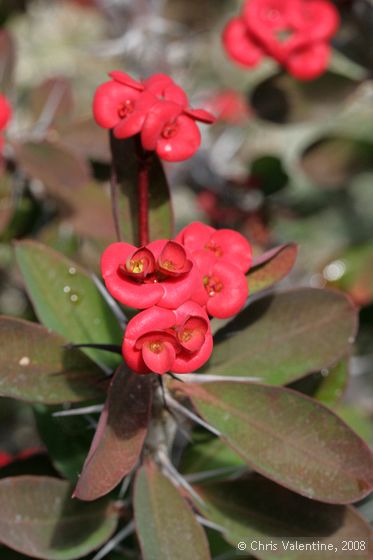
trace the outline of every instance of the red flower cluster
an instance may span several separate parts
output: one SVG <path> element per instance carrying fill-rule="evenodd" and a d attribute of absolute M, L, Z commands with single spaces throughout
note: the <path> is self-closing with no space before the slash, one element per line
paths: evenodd
<path fill-rule="evenodd" d="M 319 77 L 326 69 L 329 61 L 330 51 L 329 41 L 336 31 L 339 24 L 339 16 L 335 7 L 327 0 L 246 0 L 244 4 L 242 14 L 229 21 L 223 33 L 223 42 L 228 55 L 237 62 L 247 67 L 256 66 L 264 56 L 270 56 L 287 69 L 288 72 L 297 78 L 305 80 Z"/>
<path fill-rule="evenodd" d="M 207 361 L 212 351 L 212 337 L 208 315 L 225 318 L 235 314 L 242 308 L 249 294 L 245 275 L 251 264 L 251 247 L 242 235 L 232 230 L 217 230 L 201 223 L 196 222 L 183 229 L 174 241 L 158 240 L 140 248 L 121 242 L 111 244 L 102 255 L 101 264 L 102 274 L 109 293 L 121 303 L 143 310 L 130 320 L 126 329 L 122 348 L 124 359 L 135 372 L 144 374 L 151 371 L 160 374 L 170 371 L 181 373 L 195 371 Z"/>
<path fill-rule="evenodd" d="M 12 114 L 12 110 L 9 102 L 4 95 L 0 94 L 0 154 L 2 151 L 4 141 L 1 133 L 7 126 L 11 118 Z"/>
<path fill-rule="evenodd" d="M 104 128 L 113 129 L 114 136 L 119 139 L 127 138 L 139 134 L 143 148 L 147 151 L 156 151 L 159 157 L 167 161 L 182 161 L 192 156 L 200 146 L 201 136 L 195 121 L 199 121 L 208 124 L 213 123 L 215 119 L 210 113 L 202 109 L 191 109 L 186 95 L 182 88 L 175 84 L 171 78 L 164 74 L 156 74 L 142 82 L 136 81 L 126 74 L 120 71 L 114 71 L 109 73 L 111 80 L 99 86 L 96 91 L 93 102 L 93 113 L 97 124 Z"/>

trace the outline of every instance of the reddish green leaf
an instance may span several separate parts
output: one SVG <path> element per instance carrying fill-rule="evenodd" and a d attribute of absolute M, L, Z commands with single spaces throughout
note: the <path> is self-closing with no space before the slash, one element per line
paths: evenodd
<path fill-rule="evenodd" d="M 138 246 L 138 226 L 136 218 L 138 214 L 137 185 L 137 176 L 138 162 L 133 137 L 126 140 L 118 140 L 111 136 L 111 147 L 116 181 L 118 189 L 117 199 L 118 203 L 118 212 L 120 231 L 123 240 Z M 149 173 L 149 236 L 151 240 L 174 237 L 174 229 L 173 216 L 168 183 L 160 160 L 154 153 Z"/>
<path fill-rule="evenodd" d="M 16 255 L 28 292 L 40 321 L 47 327 L 62 335 L 69 341 L 77 344 L 84 343 L 120 344 L 122 337 L 122 332 L 110 308 L 103 298 L 88 272 L 71 260 L 66 258 L 49 248 L 39 243 L 32 241 L 24 241 L 16 243 Z M 82 350 L 97 363 L 112 368 L 116 367 L 120 361 L 119 356 L 99 350 L 88 348 Z"/>
<path fill-rule="evenodd" d="M 307 497 L 326 502 L 341 504 L 357 501 L 367 495 L 373 488 L 373 455 L 364 441 L 333 413 L 318 402 L 290 389 L 254 384 L 231 382 L 221 382 L 197 384 L 189 384 L 176 382 L 174 386 L 189 396 L 202 417 L 221 433 L 222 439 L 256 471 L 284 486 Z"/>
<path fill-rule="evenodd" d="M 152 399 L 152 386 L 153 380 L 148 376 L 140 376 L 126 371 L 124 367 L 120 367 L 116 373 L 111 384 L 106 402 L 91 447 L 75 490 L 74 495 L 82 500 L 94 500 L 110 492 L 135 466 L 139 458 L 147 432 Z"/>
<path fill-rule="evenodd" d="M 118 519 L 118 513 L 111 502 L 101 500 L 92 504 L 87 504 L 71 499 L 71 488 L 69 483 L 63 480 L 39 476 L 22 476 L 14 478 L 8 478 L 0 480 L 0 500 L 2 505 L 0 513 L 0 541 L 11 548 L 32 557 L 48 560 L 73 560 L 81 557 L 96 549 L 107 541 L 115 530 Z"/>
<path fill-rule="evenodd" d="M 32 178 L 41 180 L 52 193 L 58 195 L 66 189 L 75 189 L 83 186 L 90 181 L 90 169 L 85 159 L 68 150 L 64 147 L 47 141 L 41 142 L 29 142 L 21 145 L 15 146 L 18 162 L 23 171 Z"/>
<path fill-rule="evenodd" d="M 358 174 L 365 172 L 372 171 L 373 144 L 365 140 L 350 138 L 343 136 L 326 135 L 321 137 L 307 147 L 301 158 L 301 165 L 304 171 L 316 185 L 330 189 L 334 189 L 344 187 Z"/>
<path fill-rule="evenodd" d="M 78 349 L 69 350 L 64 347 L 66 340 L 37 324 L 10 317 L 0 317 L 0 395 L 28 401 L 49 404 L 87 400 L 101 397 L 103 393 L 103 376 L 101 370 Z"/>
<path fill-rule="evenodd" d="M 40 126 L 42 130 L 47 129 L 52 125 L 56 125 L 65 124 L 67 119 L 70 119 L 73 112 L 74 105 L 71 84 L 69 80 L 63 77 L 53 77 L 44 81 L 32 90 L 31 99 L 31 107 L 36 123 L 36 127 Z M 38 132 L 37 128 L 35 132 Z"/>
<path fill-rule="evenodd" d="M 61 142 L 69 149 L 89 159 L 106 162 L 110 162 L 110 152 L 107 134 L 105 130 L 98 126 L 92 118 L 85 118 L 71 124 L 61 131 Z"/>
<path fill-rule="evenodd" d="M 247 274 L 247 278 L 249 289 L 249 294 L 251 295 L 261 290 L 265 289 L 282 280 L 291 270 L 295 263 L 298 249 L 296 244 L 295 243 L 285 244 L 270 250 L 254 260 L 253 265 Z"/>
<path fill-rule="evenodd" d="M 134 493 L 134 505 L 136 525 L 144 560 L 189 560 L 193 559 L 208 560 L 210 556 L 207 540 L 203 530 L 195 518 L 189 506 L 169 480 L 161 473 L 153 462 L 147 461 L 137 474 Z"/>
<path fill-rule="evenodd" d="M 10 90 L 13 82 L 13 78 L 16 56 L 16 50 L 15 43 L 11 34 L 9 31 L 4 28 L 0 30 L 0 61 L 1 71 L 0 92 L 6 92 Z"/>
<path fill-rule="evenodd" d="M 357 558 L 368 560 L 373 555 L 373 530 L 353 507 L 325 504 L 299 496 L 255 474 L 251 474 L 244 479 L 239 481 L 209 484 L 198 488 L 198 492 L 206 504 L 202 509 L 205 516 L 225 529 L 225 539 L 236 547 L 239 542 L 244 542 L 247 546 L 246 553 L 252 552 L 255 557 L 264 560 L 279 558 L 283 560 L 303 560 L 307 556 L 304 551 L 293 552 L 285 551 L 283 542 L 303 542 L 333 544 L 339 554 L 333 549 L 332 555 L 336 558 L 353 558 L 346 552 L 342 552 L 343 541 L 361 541 L 365 549 L 355 553 Z M 324 552 L 310 554 L 311 559 L 322 560 L 330 555 Z M 259 550 L 259 542 L 268 546 L 268 550 Z M 271 550 L 271 544 L 277 546 L 277 551 Z M 200 504 L 195 505 L 201 509 Z"/>
<path fill-rule="evenodd" d="M 332 366 L 346 354 L 355 334 L 357 326 L 357 314 L 354 307 L 346 296 L 335 291 L 306 288 L 301 288 L 271 295 L 258 299 L 241 312 L 237 317 L 216 334 L 214 352 L 203 372 L 222 375 L 247 376 L 255 376 L 261 378 L 264 382 L 279 385 L 288 383 L 309 373 Z"/>

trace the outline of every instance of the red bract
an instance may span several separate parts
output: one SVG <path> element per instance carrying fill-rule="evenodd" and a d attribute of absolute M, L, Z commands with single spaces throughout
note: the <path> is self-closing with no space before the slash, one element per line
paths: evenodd
<path fill-rule="evenodd" d="M 227 260 L 217 258 L 214 253 L 201 250 L 193 253 L 193 257 L 195 261 L 199 274 L 199 281 L 197 289 L 193 293 L 192 299 L 205 308 L 211 316 L 219 318 L 227 318 L 237 313 L 241 310 L 247 299 L 248 295 L 248 286 L 246 278 L 241 269 Z"/>
<path fill-rule="evenodd" d="M 199 280 L 196 288 L 192 296 L 193 300 L 205 307 L 210 315 L 219 318 L 227 318 L 237 313 L 243 306 L 248 296 L 248 287 L 245 273 L 249 270 L 252 260 L 252 249 L 247 240 L 239 233 L 233 230 L 227 229 L 218 230 L 200 222 L 194 222 L 182 230 L 175 239 L 191 253 L 198 272 Z"/>
<path fill-rule="evenodd" d="M 143 147 L 146 151 L 156 151 L 160 158 L 169 161 L 182 161 L 192 156 L 199 147 L 201 140 L 200 132 L 195 122 L 212 123 L 216 119 L 209 113 L 201 109 L 191 109 L 188 105 L 188 99 L 183 89 L 173 82 L 169 76 L 162 74 L 157 74 L 147 79 L 142 83 L 136 81 L 126 74 L 119 71 L 110 72 L 112 80 L 99 86 L 95 94 L 93 104 L 93 111 L 96 122 L 104 128 L 113 129 L 114 135 L 118 138 L 127 138 L 141 132 L 141 140 Z"/>
<path fill-rule="evenodd" d="M 126 305 L 136 308 L 144 309 L 156 305 L 171 309 L 178 307 L 190 298 L 195 288 L 197 281 L 197 276 L 195 268 L 185 248 L 177 242 L 163 240 L 157 240 L 139 249 L 127 243 L 121 242 L 111 244 L 103 253 L 101 261 L 102 275 L 109 293 L 116 299 Z"/>
<path fill-rule="evenodd" d="M 114 135 L 118 138 L 124 138 L 136 134 L 140 131 L 146 116 L 148 109 L 155 103 L 155 98 L 149 94 L 144 97 L 140 95 L 144 88 L 142 85 L 123 73 L 117 71 L 110 73 L 112 80 L 101 85 L 96 90 L 93 102 L 93 113 L 97 124 L 104 128 L 113 129 Z"/>
<path fill-rule="evenodd" d="M 217 259 L 226 261 L 232 264 L 244 273 L 248 271 L 252 262 L 252 251 L 251 246 L 247 240 L 239 233 L 230 229 L 222 229 L 218 230 L 200 222 L 194 222 L 182 230 L 175 239 L 180 243 L 193 255 L 195 251 L 203 250 L 207 255 L 210 253 L 214 254 Z"/>
<path fill-rule="evenodd" d="M 130 320 L 126 329 L 122 349 L 124 359 L 130 368 L 137 373 L 144 374 L 152 372 L 159 374 L 163 374 L 169 371 L 180 373 L 192 372 L 202 366 L 210 357 L 212 350 L 212 337 L 208 318 L 204 310 L 196 303 L 189 301 L 174 310 L 165 309 L 155 306 L 140 313 Z"/>
<path fill-rule="evenodd" d="M 319 76 L 326 70 L 330 53 L 329 41 L 336 32 L 339 24 L 339 16 L 335 7 L 327 0 L 246 0 L 241 16 L 232 19 L 227 25 L 223 34 L 223 42 L 227 52 L 232 59 L 241 64 L 248 67 L 256 66 L 261 60 L 264 55 L 270 56 L 287 69 L 291 74 L 300 79 L 311 79 Z"/>

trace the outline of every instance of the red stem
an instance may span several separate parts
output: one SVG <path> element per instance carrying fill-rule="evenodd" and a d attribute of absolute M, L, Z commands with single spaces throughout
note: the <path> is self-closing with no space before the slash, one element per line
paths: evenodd
<path fill-rule="evenodd" d="M 148 152 L 144 151 L 141 145 L 140 140 L 136 138 L 136 149 L 138 160 L 138 174 L 137 178 L 138 196 L 138 227 L 139 245 L 143 246 L 149 243 L 149 224 L 148 220 L 149 216 L 149 185 L 150 155 Z"/>

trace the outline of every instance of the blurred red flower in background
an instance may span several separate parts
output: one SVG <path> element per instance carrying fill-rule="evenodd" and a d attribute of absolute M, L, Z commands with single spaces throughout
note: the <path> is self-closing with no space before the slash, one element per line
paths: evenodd
<path fill-rule="evenodd" d="M 2 131 L 6 128 L 10 121 L 12 116 L 12 109 L 10 104 L 8 100 L 4 94 L 0 94 L 0 155 L 3 148 L 4 140 L 2 135 Z"/>
<path fill-rule="evenodd" d="M 233 60 L 247 67 L 256 66 L 264 56 L 270 56 L 287 69 L 288 72 L 297 78 L 305 80 L 318 77 L 326 70 L 330 55 L 329 41 L 336 32 L 339 24 L 339 16 L 335 7 L 327 0 L 246 0 L 241 15 L 230 20 L 226 26 L 223 35 L 223 43 L 228 54 Z"/>

